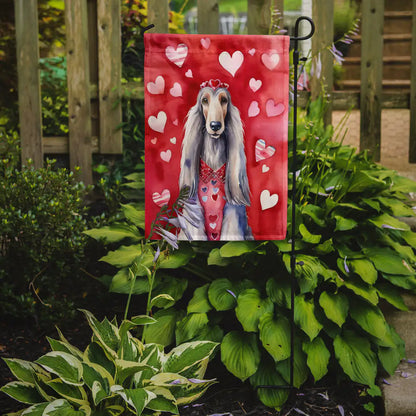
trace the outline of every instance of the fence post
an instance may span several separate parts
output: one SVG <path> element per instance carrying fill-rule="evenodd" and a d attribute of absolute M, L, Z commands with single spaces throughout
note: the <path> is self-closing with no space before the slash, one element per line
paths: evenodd
<path fill-rule="evenodd" d="M 334 4 L 333 0 L 321 0 L 320 2 L 314 1 L 312 4 L 312 16 L 317 30 L 312 38 L 312 55 L 314 60 L 313 64 L 315 69 L 314 74 L 311 80 L 311 99 L 316 100 L 322 92 L 322 84 L 328 97 L 328 106 L 324 116 L 324 121 L 325 125 L 331 124 L 332 120 L 332 107 L 333 85 L 333 64 L 334 58 L 329 49 L 333 42 L 334 32 Z M 320 56 L 321 64 L 321 70 L 319 75 L 317 69 L 318 56 Z"/>
<path fill-rule="evenodd" d="M 412 33 L 412 49 L 411 68 L 414 68 L 411 72 L 411 82 L 410 105 L 410 124 L 409 157 L 409 163 L 416 163 L 416 72 L 414 69 L 416 66 L 416 0 L 413 0 Z"/>
<path fill-rule="evenodd" d="M 271 26 L 271 14 L 272 10 L 278 9 L 281 13 L 283 18 L 283 0 L 247 0 L 247 25 L 249 34 L 269 34 Z"/>
<path fill-rule="evenodd" d="M 383 57 L 383 35 L 384 13 L 384 1 L 374 0 L 362 0 L 361 59 L 361 80 L 360 103 L 361 116 L 360 127 L 360 150 L 368 149 L 373 156 L 375 161 L 380 161 L 381 112 L 382 75 Z"/>
<path fill-rule="evenodd" d="M 219 9 L 218 0 L 198 0 L 197 5 L 197 20 L 198 24 L 197 29 L 200 34 L 219 34 Z"/>
<path fill-rule="evenodd" d="M 22 153 L 22 164 L 24 165 L 29 158 L 33 160 L 33 166 L 40 169 L 43 165 L 42 126 L 42 117 L 40 83 L 39 54 L 38 36 L 38 23 L 37 0 L 15 0 L 15 19 L 16 35 L 17 57 L 19 114 L 20 124 L 20 133 Z"/>
<path fill-rule="evenodd" d="M 123 146 L 122 143 L 122 131 L 120 127 L 122 120 L 121 97 L 121 13 L 120 0 L 99 0 L 97 4 L 98 55 L 99 80 L 98 87 L 100 122 L 99 146 L 101 154 L 121 154 Z"/>
<path fill-rule="evenodd" d="M 73 171 L 78 166 L 82 169 L 77 177 L 86 184 L 92 184 L 92 157 L 91 134 L 91 108 L 90 101 L 89 60 L 88 56 L 89 50 L 87 16 L 87 0 L 66 0 L 65 5 L 65 18 L 67 42 L 67 69 L 68 91 L 69 135 L 70 166 Z"/>
<path fill-rule="evenodd" d="M 151 29 L 152 32 L 161 33 L 168 33 L 169 27 L 169 0 L 148 0 L 148 24 L 154 24 L 155 28 Z"/>

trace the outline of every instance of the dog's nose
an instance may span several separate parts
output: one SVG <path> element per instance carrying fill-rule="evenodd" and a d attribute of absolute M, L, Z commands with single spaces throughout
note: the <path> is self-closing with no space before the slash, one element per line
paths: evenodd
<path fill-rule="evenodd" d="M 218 121 L 211 121 L 210 124 L 210 128 L 214 131 L 216 132 L 217 131 L 221 129 L 222 125 L 222 123 Z"/>

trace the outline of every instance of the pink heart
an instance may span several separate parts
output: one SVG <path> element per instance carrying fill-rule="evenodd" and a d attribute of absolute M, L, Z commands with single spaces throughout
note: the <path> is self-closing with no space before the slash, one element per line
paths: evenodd
<path fill-rule="evenodd" d="M 163 94 L 164 92 L 165 85 L 165 81 L 163 77 L 161 76 L 157 76 L 155 82 L 148 82 L 147 85 L 147 89 L 150 94 Z"/>
<path fill-rule="evenodd" d="M 221 66 L 225 69 L 234 77 L 234 76 L 237 71 L 241 66 L 244 60 L 243 52 L 239 51 L 235 51 L 232 56 L 227 52 L 222 52 L 219 56 L 219 62 Z"/>
<path fill-rule="evenodd" d="M 254 48 L 250 49 L 248 52 L 251 56 L 255 56 L 254 55 L 256 51 L 256 49 Z"/>
<path fill-rule="evenodd" d="M 280 115 L 285 111 L 285 107 L 284 104 L 280 103 L 275 104 L 274 100 L 273 99 L 269 99 L 266 103 L 266 112 L 268 117 L 272 117 Z"/>
<path fill-rule="evenodd" d="M 201 45 L 206 49 L 208 49 L 210 46 L 211 42 L 210 38 L 202 38 L 200 41 Z"/>
<path fill-rule="evenodd" d="M 171 139 L 170 137 L 170 141 L 172 144 L 176 144 L 176 137 L 172 137 Z"/>
<path fill-rule="evenodd" d="M 153 116 L 149 116 L 148 123 L 151 129 L 158 132 L 162 133 L 164 132 L 165 124 L 166 126 L 167 117 L 166 113 L 162 111 L 160 111 L 157 116 L 158 117 Z"/>
<path fill-rule="evenodd" d="M 255 78 L 251 78 L 249 82 L 249 85 L 253 92 L 255 92 L 260 89 L 260 88 L 262 85 L 262 81 L 260 80 L 256 80 Z"/>
<path fill-rule="evenodd" d="M 271 53 L 266 53 L 262 54 L 261 59 L 263 63 L 269 70 L 273 70 L 278 64 L 280 60 L 280 56 L 274 51 L 269 52 Z"/>
<path fill-rule="evenodd" d="M 157 142 L 157 138 L 153 138 L 152 140 L 151 138 L 151 143 L 154 144 L 158 143 Z"/>
<path fill-rule="evenodd" d="M 255 156 L 256 162 L 270 158 L 274 154 L 276 149 L 272 146 L 267 146 L 266 148 L 266 141 L 262 139 L 258 139 L 255 146 Z M 265 166 L 264 164 L 263 167 Z"/>
<path fill-rule="evenodd" d="M 169 150 L 160 152 L 160 156 L 162 160 L 168 163 L 170 160 L 172 155 L 171 150 L 167 149 Z"/>
<path fill-rule="evenodd" d="M 158 206 L 161 207 L 169 202 L 170 198 L 170 192 L 168 189 L 164 189 L 160 195 L 158 192 L 154 192 L 152 195 L 153 202 Z"/>
<path fill-rule="evenodd" d="M 170 90 L 170 94 L 174 97 L 181 97 L 182 95 L 182 90 L 181 85 L 177 82 L 175 82 L 173 86 Z"/>
<path fill-rule="evenodd" d="M 189 78 L 193 78 L 193 74 L 191 69 L 187 69 L 189 70 L 185 73 L 185 76 Z"/>
<path fill-rule="evenodd" d="M 183 44 L 179 44 L 175 49 L 173 46 L 170 46 L 166 47 L 165 52 L 167 59 L 172 62 L 179 67 L 183 67 L 182 66 L 188 54 L 188 49 L 187 45 Z"/>
<path fill-rule="evenodd" d="M 259 105 L 257 101 L 252 101 L 250 105 L 248 111 L 248 115 L 249 117 L 253 117 L 257 116 L 260 112 L 260 110 Z"/>
<path fill-rule="evenodd" d="M 173 125 L 178 126 L 179 123 L 177 119 L 175 119 L 172 123 Z"/>

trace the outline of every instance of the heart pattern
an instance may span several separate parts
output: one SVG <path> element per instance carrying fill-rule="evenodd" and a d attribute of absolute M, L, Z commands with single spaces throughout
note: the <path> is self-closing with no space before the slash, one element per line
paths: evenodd
<path fill-rule="evenodd" d="M 276 149 L 272 146 L 267 146 L 266 148 L 266 143 L 264 139 L 258 139 L 255 146 L 255 156 L 256 162 L 267 159 L 274 155 Z"/>
<path fill-rule="evenodd" d="M 240 51 L 235 51 L 232 55 L 232 56 L 227 52 L 223 51 L 219 56 L 219 61 L 220 65 L 234 77 L 234 76 L 237 71 L 241 66 L 244 60 L 244 56 L 242 52 Z"/>
<path fill-rule="evenodd" d="M 189 78 L 193 78 L 193 74 L 191 69 L 188 69 L 185 74 L 185 76 Z"/>
<path fill-rule="evenodd" d="M 212 228 L 214 230 L 216 228 L 217 224 L 215 223 L 209 223 L 210 228 Z"/>
<path fill-rule="evenodd" d="M 176 118 L 172 123 L 173 125 L 178 126 L 179 122 Z"/>
<path fill-rule="evenodd" d="M 176 137 L 172 137 L 171 139 L 170 137 L 170 141 L 172 144 L 176 144 Z"/>
<path fill-rule="evenodd" d="M 271 53 L 265 53 L 261 55 L 261 60 L 264 65 L 270 70 L 273 70 L 278 64 L 280 60 L 280 58 L 279 54 L 274 51 L 269 52 Z"/>
<path fill-rule="evenodd" d="M 251 56 L 255 56 L 254 55 L 256 51 L 256 49 L 254 48 L 250 49 L 248 52 Z"/>
<path fill-rule="evenodd" d="M 169 150 L 160 152 L 160 156 L 163 161 L 167 163 L 169 163 L 169 162 L 171 158 L 172 154 L 171 150 L 167 149 Z"/>
<path fill-rule="evenodd" d="M 260 195 L 260 199 L 262 210 L 266 210 L 272 208 L 277 205 L 278 199 L 279 199 L 277 194 L 270 194 L 269 190 L 266 189 L 262 191 Z"/>
<path fill-rule="evenodd" d="M 200 41 L 201 44 L 203 48 L 208 49 L 210 46 L 211 42 L 210 38 L 202 38 Z"/>
<path fill-rule="evenodd" d="M 155 204 L 160 207 L 164 206 L 164 205 L 168 204 L 168 203 L 170 199 L 170 192 L 168 189 L 164 189 L 161 193 L 155 192 L 152 195 L 152 199 Z"/>
<path fill-rule="evenodd" d="M 251 117 L 256 117 L 260 112 L 260 110 L 259 105 L 257 101 L 252 101 L 250 105 L 248 111 L 248 116 Z"/>
<path fill-rule="evenodd" d="M 263 164 L 262 167 L 262 173 L 267 173 L 270 169 L 270 167 L 265 164 Z"/>
<path fill-rule="evenodd" d="M 154 144 L 158 143 L 157 142 L 157 138 L 153 138 L 152 140 L 151 138 L 151 143 Z"/>
<path fill-rule="evenodd" d="M 164 111 L 160 111 L 157 116 L 158 117 L 152 116 L 151 115 L 148 119 L 148 124 L 151 129 L 160 133 L 164 133 L 165 124 L 166 126 L 167 117 L 166 113 Z"/>
<path fill-rule="evenodd" d="M 147 87 L 148 92 L 155 95 L 164 93 L 165 85 L 165 81 L 163 77 L 161 76 L 157 76 L 155 80 L 155 82 L 148 82 L 146 87 Z"/>
<path fill-rule="evenodd" d="M 255 78 L 251 78 L 249 82 L 249 86 L 254 93 L 260 89 L 262 85 L 262 81 L 260 80 L 256 80 Z"/>
<path fill-rule="evenodd" d="M 175 82 L 173 86 L 170 90 L 170 94 L 174 97 L 181 97 L 182 95 L 182 89 L 181 85 L 177 82 Z"/>
<path fill-rule="evenodd" d="M 208 217 L 210 222 L 215 222 L 217 220 L 218 216 L 219 215 L 209 215 L 209 217 Z"/>
<path fill-rule="evenodd" d="M 166 47 L 165 52 L 167 59 L 176 65 L 181 68 L 186 59 L 186 58 L 188 54 L 188 49 L 187 45 L 186 45 L 182 43 L 182 44 L 177 45 L 177 47 L 170 46 Z"/>
<path fill-rule="evenodd" d="M 285 107 L 283 103 L 277 103 L 276 105 L 273 99 L 269 99 L 266 103 L 266 113 L 268 117 L 274 117 L 280 115 L 285 112 Z"/>

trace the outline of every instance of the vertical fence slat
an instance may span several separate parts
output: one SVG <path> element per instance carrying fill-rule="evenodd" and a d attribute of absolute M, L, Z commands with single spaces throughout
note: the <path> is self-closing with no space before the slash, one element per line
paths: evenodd
<path fill-rule="evenodd" d="M 381 125 L 381 104 L 382 82 L 383 56 L 383 35 L 384 13 L 384 1 L 374 0 L 362 0 L 361 58 L 361 85 L 360 104 L 361 114 L 360 129 L 361 133 L 360 140 L 360 150 L 368 149 L 373 156 L 375 161 L 380 161 Z"/>
<path fill-rule="evenodd" d="M 90 92 L 89 69 L 88 49 L 87 4 L 86 0 L 66 0 L 65 5 L 65 17 L 67 40 L 67 68 L 68 92 L 69 136 L 70 167 L 73 169 L 77 166 L 83 167 L 78 177 L 86 184 L 92 183 L 92 164 Z"/>
<path fill-rule="evenodd" d="M 20 129 L 20 133 L 22 153 L 22 164 L 26 163 L 27 159 L 32 159 L 35 168 L 43 167 L 42 128 L 41 95 L 40 90 L 39 52 L 38 37 L 38 23 L 37 0 L 15 0 L 15 19 L 17 54 L 18 86 Z"/>
<path fill-rule="evenodd" d="M 274 0 L 247 0 L 247 22 L 248 34 L 268 34 L 270 29 L 270 11 L 271 5 Z"/>
<path fill-rule="evenodd" d="M 218 0 L 198 0 L 197 4 L 198 28 L 198 33 L 203 34 L 219 34 L 219 9 Z"/>
<path fill-rule="evenodd" d="M 99 141 L 100 153 L 105 154 L 118 154 L 122 153 L 122 130 L 119 128 L 122 121 L 121 98 L 121 13 L 119 0 L 99 0 L 97 4 L 98 53 L 99 82 L 98 84 L 100 127 Z"/>
<path fill-rule="evenodd" d="M 151 31 L 158 33 L 168 33 L 169 25 L 169 0 L 148 0 L 148 24 L 153 24 L 156 26 Z"/>
<path fill-rule="evenodd" d="M 413 68 L 411 72 L 411 82 L 410 105 L 410 130 L 409 153 L 409 163 L 416 163 L 416 73 L 415 69 L 416 67 L 416 0 L 413 0 L 412 33 L 412 49 L 411 68 Z"/>
<path fill-rule="evenodd" d="M 321 71 L 319 75 L 316 69 L 311 81 L 311 96 L 312 100 L 317 99 L 321 92 L 323 83 L 326 92 L 329 96 L 329 102 L 327 110 L 324 116 L 324 122 L 327 126 L 332 120 L 332 103 L 333 81 L 333 56 L 329 50 L 330 45 L 333 43 L 334 29 L 334 4 L 333 0 L 322 0 L 319 2 L 314 1 L 312 4 L 312 16 L 317 30 L 312 38 L 312 54 L 316 64 L 318 59 L 318 54 L 320 54 L 321 64 Z"/>

